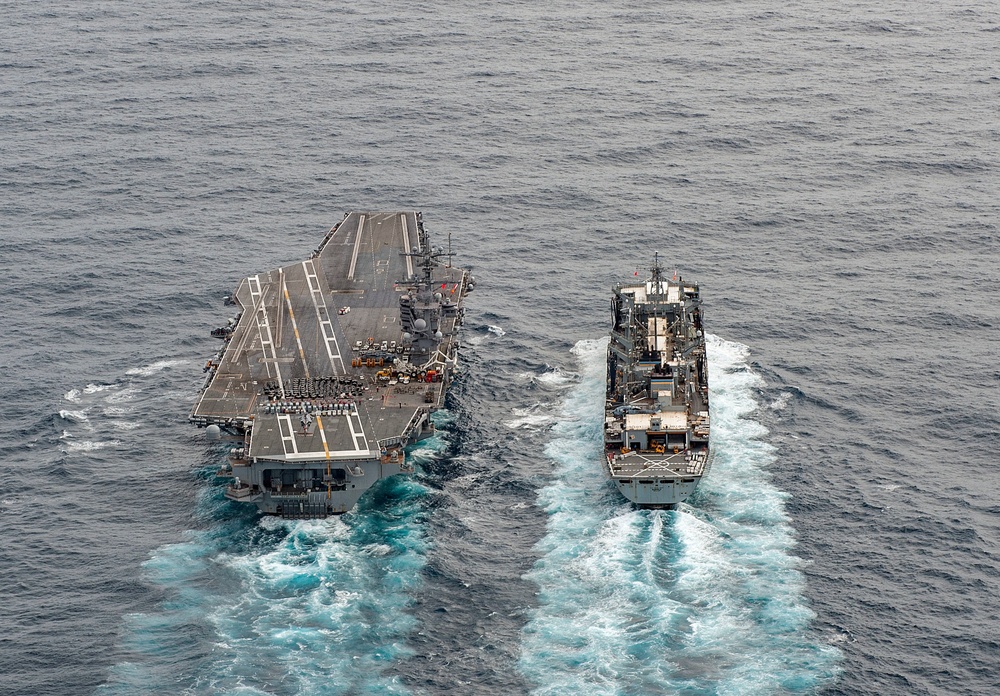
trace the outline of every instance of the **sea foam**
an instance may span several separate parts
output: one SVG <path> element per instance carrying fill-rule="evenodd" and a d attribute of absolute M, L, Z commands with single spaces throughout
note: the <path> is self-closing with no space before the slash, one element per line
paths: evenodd
<path fill-rule="evenodd" d="M 144 366 L 127 369 L 125 374 L 131 376 L 147 377 L 166 369 L 184 364 L 188 361 L 180 359 L 167 359 L 160 360 Z"/>
<path fill-rule="evenodd" d="M 128 615 L 124 646 L 130 658 L 114 667 L 100 694 L 242 693 L 403 694 L 409 693 L 385 667 L 410 655 L 407 639 L 417 622 L 407 610 L 419 585 L 428 550 L 423 521 L 426 489 L 412 477 L 392 477 L 371 490 L 355 510 L 345 516 L 311 521 L 293 521 L 264 516 L 253 522 L 218 522 L 228 506 L 216 489 L 205 489 L 198 508 L 215 521 L 207 529 L 188 532 L 188 540 L 158 548 L 144 566 L 147 578 L 171 598 L 152 613 Z M 409 454 L 418 467 L 441 454 L 447 444 L 441 431 Z M 433 418 L 439 427 L 448 421 L 443 411 Z"/>
<path fill-rule="evenodd" d="M 816 640 L 809 627 L 814 616 L 803 598 L 804 581 L 794 549 L 794 534 L 783 505 L 787 495 L 772 484 L 766 468 L 775 461 L 775 449 L 764 441 L 767 429 L 749 417 L 756 408 L 755 391 L 763 382 L 747 365 L 747 347 L 709 336 L 708 347 L 715 465 L 690 503 L 670 512 L 634 510 L 606 481 L 601 463 L 605 341 L 583 341 L 574 348 L 582 378 L 568 395 L 546 452 L 555 466 L 551 482 L 539 493 L 539 503 L 549 515 L 547 532 L 536 548 L 542 556 L 527 577 L 539 586 L 539 602 L 524 630 L 519 668 L 538 694 L 702 693 L 707 694 L 798 693 L 811 691 L 836 677 L 840 651 Z"/>

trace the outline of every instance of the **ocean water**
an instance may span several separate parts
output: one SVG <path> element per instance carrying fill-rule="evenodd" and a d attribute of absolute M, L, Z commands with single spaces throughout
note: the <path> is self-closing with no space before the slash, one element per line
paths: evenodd
<path fill-rule="evenodd" d="M 44 0 L 0 3 L 0 405 L 0 579 L 0 694 L 983 694 L 999 692 L 1000 550 L 998 306 L 1000 150 L 1000 10 L 991 3 L 758 2 L 353 3 Z M 416 209 L 481 282 L 468 303 L 462 374 L 438 419 L 441 434 L 415 452 L 417 475 L 383 482 L 349 515 L 320 522 L 280 523 L 225 501 L 214 473 L 224 455 L 185 420 L 216 342 L 208 333 L 231 314 L 221 301 L 243 276 L 303 258 L 345 210 Z M 715 466 L 690 503 L 673 512 L 633 511 L 604 483 L 600 468 L 600 400 L 610 284 L 647 266 L 654 250 L 703 287 L 708 327 Z"/>
<path fill-rule="evenodd" d="M 536 546 L 542 556 L 528 576 L 540 587 L 539 602 L 525 628 L 520 666 L 541 694 L 596 693 L 813 693 L 839 675 L 840 650 L 809 629 L 816 617 L 805 601 L 800 560 L 793 554 L 794 536 L 784 505 L 787 495 L 770 481 L 766 471 L 775 461 L 774 447 L 765 442 L 766 428 L 748 417 L 756 408 L 753 390 L 763 383 L 747 366 L 747 347 L 710 335 L 708 348 L 716 464 L 690 503 L 670 512 L 636 510 L 602 479 L 602 433 L 607 341 L 582 341 L 573 348 L 582 365 L 581 380 L 566 399 L 563 415 L 545 452 L 555 463 L 555 474 L 540 494 L 540 504 L 549 515 L 548 532 Z"/>

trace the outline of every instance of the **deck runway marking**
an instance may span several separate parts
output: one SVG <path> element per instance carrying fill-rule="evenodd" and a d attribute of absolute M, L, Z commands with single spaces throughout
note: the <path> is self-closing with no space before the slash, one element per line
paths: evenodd
<path fill-rule="evenodd" d="M 403 251 L 406 262 L 407 270 L 407 280 L 413 277 L 413 266 L 412 257 L 410 256 L 411 248 L 406 217 L 406 213 L 400 215 L 402 223 L 402 229 Z"/>
<path fill-rule="evenodd" d="M 356 268 L 357 260 L 361 243 L 365 220 L 365 215 L 359 215 L 358 229 L 353 250 L 352 258 L 347 278 L 353 281 Z"/>
<path fill-rule="evenodd" d="M 252 340 L 252 332 L 246 331 L 242 333 L 238 342 L 230 341 L 224 354 L 223 362 L 235 363 L 239 361 L 239 356 L 243 354 L 246 349 L 247 342 Z M 249 292 L 253 299 L 253 291 L 250 285 L 251 278 L 247 277 L 243 281 L 247 286 Z M 235 295 L 239 296 L 239 289 Z M 259 282 L 258 284 L 258 295 L 259 293 Z"/>
<path fill-rule="evenodd" d="M 251 298 L 255 300 L 254 316 L 261 343 L 261 349 L 264 356 L 263 360 L 268 378 L 275 377 L 281 384 L 281 376 L 267 312 L 263 291 L 260 284 L 259 276 L 252 276 L 248 279 Z M 271 367 L 273 363 L 275 375 L 271 375 Z M 284 397 L 284 389 L 282 385 L 281 392 Z"/>
<path fill-rule="evenodd" d="M 346 416 L 348 427 L 351 433 L 353 443 L 356 450 L 359 451 L 367 450 L 367 439 L 365 435 L 361 419 L 359 414 L 354 412 L 349 412 Z M 354 418 L 357 417 L 357 424 L 360 432 L 354 428 Z M 364 445 L 364 448 L 358 444 L 358 439 L 359 437 Z"/>
<path fill-rule="evenodd" d="M 277 420 L 285 454 L 285 455 L 298 454 L 297 445 L 294 434 L 294 427 L 291 420 L 291 416 L 284 414 L 278 414 Z M 291 451 L 289 451 L 288 445 L 291 445 Z M 286 436 L 286 428 L 288 433 Z"/>
<path fill-rule="evenodd" d="M 308 284 L 318 323 L 320 327 L 329 360 L 334 374 L 345 374 L 346 370 L 335 332 L 323 294 L 313 260 L 302 261 L 303 268 Z M 338 372 L 337 361 L 341 365 Z"/>
<path fill-rule="evenodd" d="M 225 498 L 288 518 L 320 518 L 350 510 L 364 492 L 383 476 L 412 472 L 401 449 L 433 432 L 427 414 L 440 407 L 456 361 L 467 270 L 441 263 L 416 212 L 352 212 L 311 252 L 257 275 L 244 275 L 226 304 L 239 313 L 212 333 L 225 341 L 217 356 L 210 360 L 191 420 L 201 427 L 216 426 L 207 435 L 242 436 L 245 448 L 230 454 L 239 464 L 239 479 L 226 487 Z M 403 331 L 421 317 L 443 334 L 421 337 L 417 340 L 403 339 Z M 435 369 L 442 376 L 439 384 L 418 383 L 419 370 Z M 437 294 L 442 287 L 464 288 L 462 294 L 446 298 Z M 385 389 L 386 366 L 391 380 L 414 384 Z"/>
<path fill-rule="evenodd" d="M 303 367 L 303 369 L 306 379 L 310 379 L 311 377 L 305 355 L 293 309 L 284 276 L 282 273 L 281 283 L 281 287 L 286 303 L 296 342 Z"/>

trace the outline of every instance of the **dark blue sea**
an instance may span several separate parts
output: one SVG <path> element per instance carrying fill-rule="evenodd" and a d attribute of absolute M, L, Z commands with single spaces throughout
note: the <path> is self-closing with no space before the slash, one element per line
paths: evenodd
<path fill-rule="evenodd" d="M 1000 8 L 992 2 L 690 0 L 359 2 L 8 0 L 0 6 L 0 693 L 14 695 L 508 695 L 1000 694 L 1000 111 Z M 346 516 L 322 521 L 280 521 L 226 501 L 215 473 L 225 454 L 185 421 L 217 342 L 208 332 L 232 316 L 221 300 L 244 276 L 303 259 L 346 210 L 421 210 L 430 233 L 480 280 L 468 302 L 461 375 L 437 419 L 438 434 L 413 450 L 418 474 L 385 481 Z M 604 362 L 611 284 L 649 266 L 654 252 L 701 288 L 706 301 L 715 465 L 691 502 L 674 512 L 634 511 L 604 481 L 600 462 Z"/>

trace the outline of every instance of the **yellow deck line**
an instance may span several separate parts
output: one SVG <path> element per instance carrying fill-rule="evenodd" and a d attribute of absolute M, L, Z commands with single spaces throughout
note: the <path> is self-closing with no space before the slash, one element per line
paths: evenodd
<path fill-rule="evenodd" d="M 290 298 L 285 281 L 282 278 L 282 288 L 292 325 L 304 371 L 306 378 L 311 379 L 299 333 Z"/>
<path fill-rule="evenodd" d="M 327 463 L 327 476 L 329 479 L 332 475 L 330 463 L 330 453 L 321 416 L 317 414 L 316 419 L 317 424 L 321 437 Z M 327 486 L 328 487 L 327 496 L 329 500 L 331 497 L 331 485 L 329 480 Z"/>

